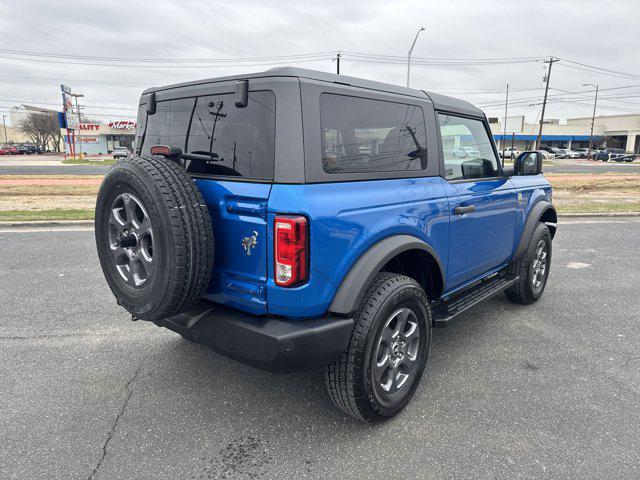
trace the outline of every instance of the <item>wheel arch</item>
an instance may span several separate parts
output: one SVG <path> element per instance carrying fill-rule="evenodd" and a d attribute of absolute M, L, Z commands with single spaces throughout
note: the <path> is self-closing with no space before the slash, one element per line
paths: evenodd
<path fill-rule="evenodd" d="M 425 242 L 416 237 L 408 235 L 396 235 L 382 240 L 374 245 L 361 255 L 348 272 L 337 291 L 329 308 L 330 312 L 347 315 L 356 310 L 362 299 L 367 289 L 372 283 L 376 275 L 382 271 L 404 274 L 417 280 L 424 288 L 429 298 L 433 300 L 439 297 L 444 289 L 444 271 L 443 266 L 435 250 Z"/>
<path fill-rule="evenodd" d="M 557 213 L 555 207 L 547 201 L 541 200 L 534 205 L 530 210 L 524 225 L 520 239 L 520 240 L 513 256 L 512 261 L 518 260 L 525 252 L 530 239 L 538 223 L 541 222 L 545 223 L 549 228 L 552 239 L 555 235 L 557 227 Z"/>

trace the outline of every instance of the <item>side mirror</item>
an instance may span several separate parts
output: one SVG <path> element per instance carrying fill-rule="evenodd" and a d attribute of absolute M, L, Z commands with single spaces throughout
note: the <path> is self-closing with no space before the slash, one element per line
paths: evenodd
<path fill-rule="evenodd" d="M 541 151 L 524 151 L 514 160 L 514 173 L 517 175 L 539 175 L 542 171 L 542 166 L 543 156 Z"/>

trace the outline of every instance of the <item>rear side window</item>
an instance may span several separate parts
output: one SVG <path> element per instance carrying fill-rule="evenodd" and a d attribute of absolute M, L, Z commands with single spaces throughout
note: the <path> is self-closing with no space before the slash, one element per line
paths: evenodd
<path fill-rule="evenodd" d="M 235 176 L 255 179 L 272 180 L 274 172 L 275 144 L 275 94 L 270 91 L 250 92 L 247 106 L 240 108 L 235 106 L 235 94 L 227 94 L 199 97 L 192 117 L 185 157 L 185 166 L 190 173 L 201 174 Z"/>
<path fill-rule="evenodd" d="M 450 180 L 458 180 L 496 177 L 500 175 L 498 161 L 483 121 L 443 113 L 439 113 L 438 117 L 442 141 L 445 172 L 445 179 Z"/>
<path fill-rule="evenodd" d="M 320 96 L 320 107 L 322 138 L 322 158 L 324 171 L 329 174 L 401 171 L 421 170 L 426 167 L 426 131 L 423 111 L 420 106 L 325 93 Z"/>
<path fill-rule="evenodd" d="M 189 173 L 219 176 L 226 176 L 265 180 L 273 180 L 275 149 L 275 94 L 269 91 L 250 92 L 247 106 L 243 108 L 235 107 L 235 93 L 161 101 L 156 103 L 156 114 L 147 116 L 146 133 L 139 127 L 140 136 L 144 133 L 141 153 L 148 155 L 152 146 L 161 145 L 180 148 L 183 152 L 182 163 Z"/>
<path fill-rule="evenodd" d="M 158 145 L 166 145 L 172 147 L 177 147 L 184 149 L 190 118 L 192 113 L 195 100 L 194 98 L 186 98 L 167 101 L 161 101 L 156 103 L 156 114 L 148 116 L 144 143 L 141 150 L 142 154 L 149 154 L 151 146 Z"/>

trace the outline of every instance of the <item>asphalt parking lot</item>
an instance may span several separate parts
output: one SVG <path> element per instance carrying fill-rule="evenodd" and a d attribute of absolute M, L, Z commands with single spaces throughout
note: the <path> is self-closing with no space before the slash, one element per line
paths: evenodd
<path fill-rule="evenodd" d="M 348 478 L 353 479 L 402 478 L 467 479 L 490 478 L 640 478 L 640 248 L 640 218 L 566 219 L 556 237 L 551 277 L 544 297 L 532 307 L 516 306 L 499 297 L 468 312 L 448 328 L 436 330 L 428 370 L 415 398 L 403 414 L 386 424 L 371 426 L 353 421 L 336 410 L 325 395 L 322 374 L 271 375 L 231 361 L 145 322 L 131 322 L 123 310 L 118 308 L 100 273 L 91 231 L 0 231 L 0 479 Z"/>

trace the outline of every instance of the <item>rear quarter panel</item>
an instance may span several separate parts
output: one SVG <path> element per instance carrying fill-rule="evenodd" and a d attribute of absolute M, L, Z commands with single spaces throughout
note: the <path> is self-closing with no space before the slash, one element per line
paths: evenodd
<path fill-rule="evenodd" d="M 449 245 L 449 207 L 440 176 L 420 178 L 296 185 L 274 185 L 269 200 L 268 216 L 270 244 L 273 244 L 273 220 L 276 213 L 303 214 L 310 220 L 310 278 L 308 283 L 300 287 L 288 289 L 276 286 L 273 281 L 273 251 L 268 251 L 268 261 L 270 273 L 267 283 L 268 313 L 296 317 L 321 315 L 326 311 L 343 279 L 359 257 L 376 243 L 387 237 L 400 234 L 412 235 L 426 242 L 436 251 L 443 265 L 446 265 Z"/>

